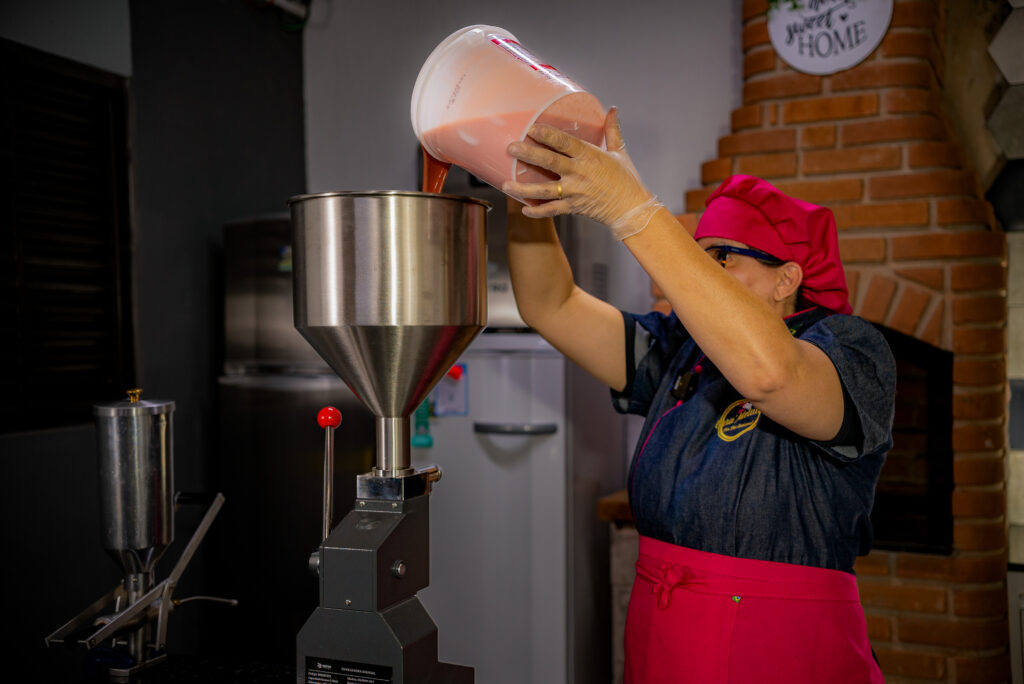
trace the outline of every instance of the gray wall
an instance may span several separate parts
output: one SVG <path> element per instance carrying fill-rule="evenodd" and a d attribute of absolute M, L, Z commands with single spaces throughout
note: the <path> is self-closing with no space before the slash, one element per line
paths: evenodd
<path fill-rule="evenodd" d="M 0 4 L 0 36 L 131 77 L 135 295 L 139 382 L 149 397 L 175 399 L 175 486 L 183 491 L 216 491 L 219 449 L 216 392 L 222 330 L 221 229 L 226 220 L 284 210 L 286 198 L 304 190 L 301 33 L 284 30 L 279 11 L 239 0 L 208 0 L 201 2 L 7 0 Z M 99 546 L 95 432 L 90 424 L 75 428 L 0 436 L 0 467 L 8 484 L 2 506 L 3 585 L 16 625 L 4 651 L 18 656 L 9 662 L 4 675 L 22 681 L 74 681 L 78 663 L 60 650 L 44 652 L 42 638 L 115 585 L 121 574 Z M 200 642 L 197 623 L 207 605 L 193 603 L 176 611 L 171 623 L 169 647 L 179 653 L 215 649 L 214 641 Z M 177 542 L 157 568 L 158 580 L 166 576 L 201 515 L 199 507 L 182 507 L 177 517 Z M 176 596 L 208 592 L 208 565 L 202 551 L 185 574 Z"/>
<path fill-rule="evenodd" d="M 172 398 L 177 402 L 175 433 L 179 490 L 199 490 L 210 486 L 217 446 L 215 387 L 221 368 L 222 305 L 220 252 L 225 221 L 286 210 L 287 197 L 303 192 L 305 181 L 303 163 L 301 33 L 282 30 L 277 9 L 262 10 L 241 0 L 170 3 L 131 0 L 135 108 L 135 190 L 137 314 L 141 384 L 153 396 Z"/>
<path fill-rule="evenodd" d="M 0 5 L 0 35 L 11 40 L 123 76 L 131 76 L 131 47 L 128 0 L 90 0 L 86 3 L 79 0 L 5 0 Z"/>
<path fill-rule="evenodd" d="M 716 139 L 729 131 L 730 110 L 740 104 L 741 72 L 739 1 L 648 0 L 631 4 L 607 0 L 522 0 L 505 3 L 468 0 L 357 0 L 353 2 L 318 1 L 305 35 L 306 158 L 309 189 L 314 192 L 349 189 L 415 189 L 419 148 L 410 124 L 409 101 L 418 71 L 431 50 L 452 31 L 473 24 L 491 24 L 512 32 L 524 46 L 583 85 L 607 106 L 618 105 L 631 157 L 651 190 L 674 212 L 682 212 L 684 190 L 699 186 L 701 163 L 716 157 Z"/>

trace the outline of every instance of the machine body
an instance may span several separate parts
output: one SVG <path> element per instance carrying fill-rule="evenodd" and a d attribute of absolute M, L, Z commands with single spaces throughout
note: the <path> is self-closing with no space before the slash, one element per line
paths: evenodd
<path fill-rule="evenodd" d="M 415 594 L 429 584 L 429 473 L 403 478 L 423 483 L 424 492 L 404 499 L 358 499 L 355 508 L 337 525 L 319 549 L 320 605 L 297 635 L 300 671 L 305 670 L 304 682 L 443 682 L 458 684 L 474 682 L 472 668 L 437 662 L 437 628 Z M 395 483 L 377 483 L 376 491 L 395 491 Z"/>

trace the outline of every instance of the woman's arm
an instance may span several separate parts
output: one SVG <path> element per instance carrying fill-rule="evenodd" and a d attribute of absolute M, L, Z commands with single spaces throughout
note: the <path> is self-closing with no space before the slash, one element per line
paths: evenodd
<path fill-rule="evenodd" d="M 837 372 L 827 356 L 816 347 L 792 338 L 779 312 L 710 259 L 667 210 L 655 204 L 626 155 L 614 108 L 606 121 L 607 152 L 550 126 L 535 125 L 529 135 L 541 145 L 530 142 L 513 143 L 508 150 L 516 158 L 548 169 L 560 175 L 559 183 L 508 184 L 505 190 L 519 196 L 552 200 L 523 210 L 532 216 L 540 217 L 579 212 L 609 225 L 663 292 L 688 332 L 738 391 L 773 420 L 808 438 L 826 440 L 835 436 L 842 424 L 844 397 Z"/>
<path fill-rule="evenodd" d="M 838 374 L 830 359 L 817 347 L 793 337 L 781 315 L 708 256 L 667 210 L 662 210 L 652 218 L 646 229 L 624 240 L 624 244 L 662 290 L 682 324 L 737 391 L 766 415 L 795 432 L 812 439 L 827 440 L 836 436 L 842 424 L 845 402 Z"/>
<path fill-rule="evenodd" d="M 613 389 L 622 390 L 626 380 L 624 326 L 620 311 L 587 293 L 575 285 L 569 264 L 557 236 L 552 219 L 531 219 L 521 213 L 521 203 L 508 200 L 508 249 L 510 274 L 517 305 L 524 322 L 540 334 L 557 349 L 592 375 Z"/>

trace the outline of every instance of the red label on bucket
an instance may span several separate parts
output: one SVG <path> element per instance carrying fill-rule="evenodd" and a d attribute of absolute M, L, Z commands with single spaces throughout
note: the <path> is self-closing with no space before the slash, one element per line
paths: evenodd
<path fill-rule="evenodd" d="M 489 37 L 492 42 L 503 49 L 517 59 L 536 71 L 540 72 L 556 80 L 567 82 L 578 88 L 577 86 L 570 81 L 556 68 L 551 65 L 540 63 L 538 59 L 530 53 L 517 42 L 509 38 L 494 34 L 490 34 Z"/>

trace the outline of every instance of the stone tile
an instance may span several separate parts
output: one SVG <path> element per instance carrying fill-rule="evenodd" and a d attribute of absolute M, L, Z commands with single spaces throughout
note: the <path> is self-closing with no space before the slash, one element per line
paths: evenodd
<path fill-rule="evenodd" d="M 986 124 L 993 138 L 1005 156 L 1010 159 L 1019 159 L 1024 158 L 1024 133 L 1020 124 L 1024 117 L 1024 84 L 1010 86 L 1004 93 L 988 118 Z M 1019 50 L 1020 54 L 1024 55 L 1024 50 Z"/>
<path fill-rule="evenodd" d="M 610 540 L 612 631 L 611 655 L 613 684 L 619 684 L 623 681 L 624 659 L 624 647 L 623 642 L 625 622 L 635 571 L 635 564 L 638 557 L 638 533 L 633 525 L 618 526 L 613 523 L 610 527 Z"/>
<path fill-rule="evenodd" d="M 1024 232 L 1008 232 L 1006 236 L 1007 244 L 1007 286 L 1008 306 L 1024 306 Z"/>
<path fill-rule="evenodd" d="M 1016 9 L 1009 14 L 988 48 L 989 53 L 1007 81 L 1012 84 L 1024 83 L 1024 53 L 1021 49 L 1021 37 L 1024 33 L 1024 9 Z"/>
<path fill-rule="evenodd" d="M 1024 306 L 1013 306 L 1008 308 L 1007 349 L 1007 377 L 1011 379 L 1024 379 Z"/>
<path fill-rule="evenodd" d="M 1024 526 L 1020 525 L 1011 525 L 1009 529 L 1009 558 L 1008 562 L 1014 564 L 1024 564 Z"/>
<path fill-rule="evenodd" d="M 1011 526 L 1019 526 L 1024 530 L 1024 450 L 1015 449 L 1009 451 L 1009 475 L 1007 485 L 1007 512 L 1008 520 Z"/>
<path fill-rule="evenodd" d="M 635 574 L 635 566 L 638 556 L 638 544 L 639 536 L 634 525 L 624 525 L 620 527 L 611 523 L 610 528 L 611 533 L 610 538 L 610 580 L 613 585 L 623 585 L 631 587 Z"/>
<path fill-rule="evenodd" d="M 1009 381 L 1010 399 L 1008 421 L 1009 425 L 1010 441 L 1009 445 L 1011 449 L 1019 449 L 1024 450 L 1024 380 L 1015 379 Z M 992 402 L 996 401 L 993 396 Z"/>

